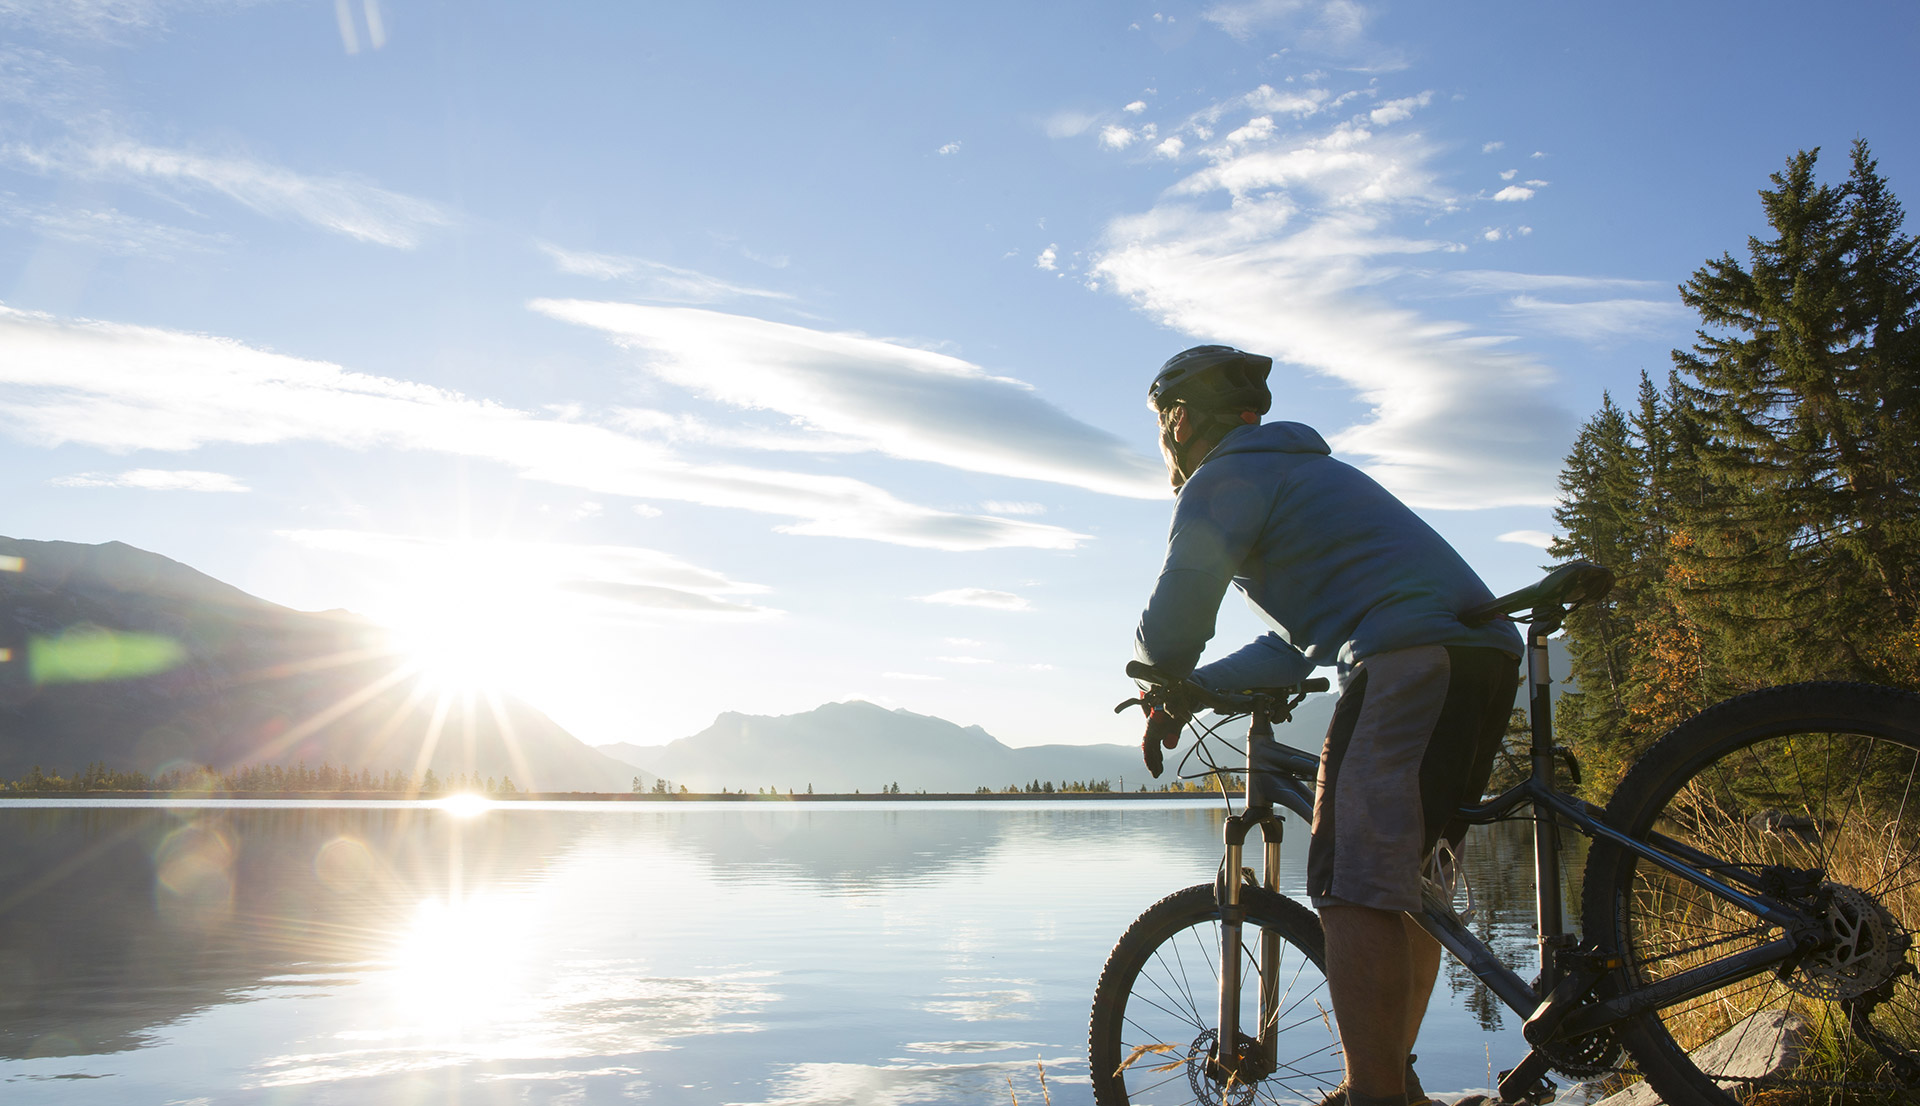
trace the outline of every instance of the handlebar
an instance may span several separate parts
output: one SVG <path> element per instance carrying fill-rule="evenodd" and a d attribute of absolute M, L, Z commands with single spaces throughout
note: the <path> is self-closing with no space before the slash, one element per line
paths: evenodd
<path fill-rule="evenodd" d="M 1324 678 L 1311 678 L 1290 686 L 1246 689 L 1232 692 L 1209 689 L 1187 677 L 1174 676 L 1137 660 L 1126 663 L 1126 675 L 1138 681 L 1152 685 L 1138 697 L 1124 701 L 1115 707 L 1115 713 L 1121 713 L 1130 707 L 1139 706 L 1145 711 L 1155 709 L 1172 709 L 1175 713 L 1190 714 L 1195 707 L 1201 707 L 1222 715 L 1248 714 L 1260 709 L 1270 710 L 1277 705 L 1287 712 L 1308 694 L 1330 690 L 1330 682 Z"/>

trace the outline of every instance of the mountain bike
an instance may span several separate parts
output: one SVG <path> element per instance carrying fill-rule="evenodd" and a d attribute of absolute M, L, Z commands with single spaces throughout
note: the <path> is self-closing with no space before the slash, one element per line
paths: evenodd
<path fill-rule="evenodd" d="M 1606 596 L 1612 573 L 1578 561 L 1460 616 L 1471 625 L 1502 617 L 1526 624 L 1531 774 L 1495 798 L 1459 810 L 1466 823 L 1533 822 L 1539 975 L 1527 982 L 1467 928 L 1446 878 L 1428 879 L 1418 923 L 1521 1018 L 1529 1051 L 1498 1078 L 1498 1098 L 1517 1105 L 1552 1101 L 1551 1073 L 1624 1085 L 1640 1078 L 1672 1106 L 1729 1106 L 1764 1089 L 1769 1103 L 1920 1103 L 1920 981 L 1913 929 L 1920 924 L 1920 694 L 1857 683 L 1806 683 L 1749 692 L 1704 711 L 1664 735 L 1631 766 L 1604 809 L 1555 788 L 1558 766 L 1579 786 L 1579 761 L 1553 743 L 1546 641 L 1573 609 Z M 1207 708 L 1216 720 L 1192 723 L 1202 761 L 1224 722 L 1246 716 L 1244 804 L 1225 820 L 1223 861 L 1215 880 L 1172 893 L 1140 914 L 1114 946 L 1097 984 L 1090 1024 L 1090 1066 L 1096 1103 L 1318 1104 L 1341 1081 L 1343 1064 L 1324 977 L 1323 931 L 1314 912 L 1279 891 L 1280 843 L 1287 812 L 1310 824 L 1318 756 L 1275 741 L 1273 726 L 1326 681 L 1288 688 L 1212 691 L 1136 663 L 1127 670 L 1148 689 L 1116 708 Z M 1564 931 L 1559 864 L 1563 828 L 1591 838 L 1582 886 L 1581 934 Z M 1258 828 L 1265 849 L 1261 877 L 1241 865 L 1248 834 Z"/>

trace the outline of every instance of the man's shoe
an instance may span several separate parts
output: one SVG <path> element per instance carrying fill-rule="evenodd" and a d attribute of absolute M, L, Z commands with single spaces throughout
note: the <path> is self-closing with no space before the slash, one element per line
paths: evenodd
<path fill-rule="evenodd" d="M 1404 1091 L 1406 1106 L 1438 1106 L 1423 1090 L 1414 1068 L 1415 1055 L 1410 1054 L 1407 1063 L 1405 1087 Z M 1348 1085 L 1344 1082 L 1323 1099 L 1320 1106 L 1369 1106 L 1367 1098 L 1363 1096 L 1357 1101 L 1350 1096 Z"/>

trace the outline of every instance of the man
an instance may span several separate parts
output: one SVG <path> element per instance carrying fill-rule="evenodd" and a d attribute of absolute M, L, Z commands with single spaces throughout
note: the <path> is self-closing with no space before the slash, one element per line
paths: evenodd
<path fill-rule="evenodd" d="M 1294 684 L 1318 666 L 1334 665 L 1343 688 L 1323 748 L 1308 865 L 1309 892 L 1325 928 L 1328 984 L 1345 1056 L 1347 1081 L 1328 1101 L 1356 1106 L 1417 1106 L 1425 1101 L 1409 1059 L 1437 973 L 1441 949 L 1404 912 L 1420 910 L 1422 861 L 1442 834 L 1456 843 L 1466 827 L 1448 825 L 1454 811 L 1484 788 L 1514 699 L 1521 641 L 1507 622 L 1469 628 L 1455 614 L 1493 597 L 1453 548 L 1397 499 L 1360 471 L 1333 458 L 1319 433 L 1297 422 L 1259 423 L 1270 406 L 1270 358 L 1212 344 L 1186 350 L 1165 363 L 1148 391 L 1161 426 L 1161 445 L 1177 495 L 1167 557 L 1136 634 L 1135 656 L 1160 669 L 1223 690 Z M 1220 660 L 1196 668 L 1228 584 L 1238 587 L 1273 631 Z M 1184 718 L 1151 715 L 1143 748 L 1157 776 L 1161 746 L 1175 747 Z"/>

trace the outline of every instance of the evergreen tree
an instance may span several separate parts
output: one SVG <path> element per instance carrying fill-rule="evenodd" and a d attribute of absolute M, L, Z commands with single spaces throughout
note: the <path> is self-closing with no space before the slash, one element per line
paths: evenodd
<path fill-rule="evenodd" d="M 1747 266 L 1726 254 L 1702 267 L 1680 290 L 1705 325 L 1691 351 L 1675 351 L 1683 394 L 1703 429 L 1701 461 L 1719 493 L 1710 513 L 1698 513 L 1682 550 L 1689 605 L 1717 662 L 1754 685 L 1825 676 L 1913 682 L 1912 650 L 1920 588 L 1920 368 L 1914 323 L 1920 320 L 1920 275 L 1914 238 L 1901 233 L 1903 214 L 1862 141 L 1854 143 L 1851 176 L 1841 185 L 1822 185 L 1813 178 L 1818 150 L 1798 153 L 1760 194 L 1773 238 L 1750 238 Z"/>

